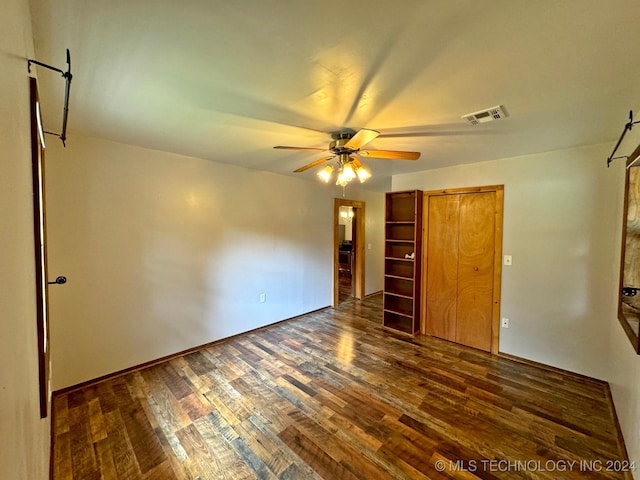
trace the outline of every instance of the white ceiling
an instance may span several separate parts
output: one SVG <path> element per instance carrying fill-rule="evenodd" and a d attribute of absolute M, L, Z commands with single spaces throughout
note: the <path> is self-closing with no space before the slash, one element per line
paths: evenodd
<path fill-rule="evenodd" d="M 378 129 L 383 134 L 367 146 L 373 149 L 412 150 L 423 152 L 418 162 L 363 159 L 373 172 L 371 187 L 386 188 L 389 175 L 616 140 L 631 109 L 636 110 L 640 101 L 640 27 L 640 3 L 636 0 L 351 0 L 209 0 L 161 1 L 142 0 L 31 0 L 37 60 L 65 69 L 65 47 L 71 50 L 73 76 L 68 141 L 76 133 L 284 174 L 323 156 L 321 152 L 274 151 L 275 144 L 326 148 L 332 132 L 345 127 Z M 55 74 L 39 69 L 40 91 L 47 130 L 60 131 L 65 81 Z M 502 120 L 474 127 L 466 125 L 460 115 L 503 104 L 511 116 Z M 297 175 L 312 180 L 315 169 Z"/>

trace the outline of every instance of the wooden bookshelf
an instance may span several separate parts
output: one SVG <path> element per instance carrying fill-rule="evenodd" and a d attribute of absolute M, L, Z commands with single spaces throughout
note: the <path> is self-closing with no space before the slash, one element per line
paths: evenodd
<path fill-rule="evenodd" d="M 422 218 L 423 196 L 422 191 L 418 190 L 411 191 L 391 192 L 386 194 L 385 223 L 385 267 L 383 311 L 383 327 L 407 335 L 414 335 L 420 333 L 420 314 L 422 239 Z"/>

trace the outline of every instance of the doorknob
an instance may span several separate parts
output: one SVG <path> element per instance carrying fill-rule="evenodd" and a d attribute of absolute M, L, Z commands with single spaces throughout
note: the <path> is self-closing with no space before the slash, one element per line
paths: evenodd
<path fill-rule="evenodd" d="M 61 285 L 66 283 L 67 282 L 67 278 L 64 276 L 59 276 L 53 281 L 46 282 L 49 284 L 57 284 Z"/>

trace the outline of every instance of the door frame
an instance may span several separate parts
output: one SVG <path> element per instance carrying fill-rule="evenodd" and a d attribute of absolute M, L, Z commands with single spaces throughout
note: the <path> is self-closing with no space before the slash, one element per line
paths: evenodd
<path fill-rule="evenodd" d="M 504 192 L 504 185 L 489 185 L 491 186 L 471 187 L 426 191 L 423 194 L 424 207 L 423 212 L 422 287 L 421 323 L 420 328 L 421 334 L 426 335 L 426 313 L 428 297 L 427 298 L 428 261 L 427 257 L 428 247 L 429 201 L 430 197 L 435 196 L 478 193 L 495 192 L 495 209 L 494 254 L 493 287 L 491 332 L 491 354 L 499 354 L 500 314 L 501 289 L 502 246 L 503 234 Z"/>
<path fill-rule="evenodd" d="M 353 262 L 353 294 L 355 298 L 360 300 L 364 298 L 365 294 L 365 230 L 365 202 L 340 198 L 334 198 L 333 255 L 333 301 L 332 306 L 335 307 L 339 305 L 339 255 L 338 251 L 339 243 L 339 211 L 341 206 L 352 207 L 354 211 L 353 221 L 355 221 L 355 242 L 353 246 L 355 254 L 355 262 Z"/>

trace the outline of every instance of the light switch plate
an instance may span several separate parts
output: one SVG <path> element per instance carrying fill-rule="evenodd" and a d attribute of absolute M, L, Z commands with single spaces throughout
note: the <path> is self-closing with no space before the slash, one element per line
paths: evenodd
<path fill-rule="evenodd" d="M 506 266 L 512 266 L 512 255 L 504 255 L 503 264 Z"/>

